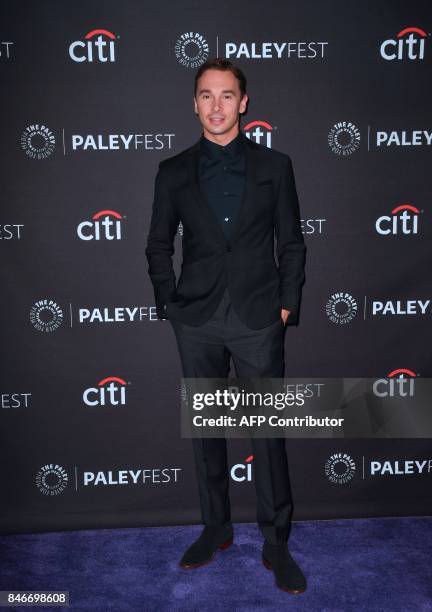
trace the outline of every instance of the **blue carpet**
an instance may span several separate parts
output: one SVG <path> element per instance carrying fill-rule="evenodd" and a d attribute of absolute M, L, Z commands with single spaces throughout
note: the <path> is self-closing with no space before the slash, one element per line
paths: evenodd
<path fill-rule="evenodd" d="M 176 566 L 183 552 L 201 532 L 201 526 L 105 529 L 0 536 L 0 590 L 26 590 L 70 590 L 70 608 L 32 608 L 41 610 L 136 611 L 246 611 L 279 610 L 333 612 L 365 611 L 420 612 L 432 611 L 432 517 L 414 517 L 294 522 L 289 542 L 290 551 L 302 568 L 308 580 L 308 589 L 304 594 L 292 595 L 275 588 L 273 573 L 265 569 L 260 560 L 262 537 L 255 524 L 234 524 L 234 543 L 228 550 L 218 552 L 213 562 L 196 570 L 184 570 Z M 26 610 L 30 608 L 19 607 L 14 610 Z"/>

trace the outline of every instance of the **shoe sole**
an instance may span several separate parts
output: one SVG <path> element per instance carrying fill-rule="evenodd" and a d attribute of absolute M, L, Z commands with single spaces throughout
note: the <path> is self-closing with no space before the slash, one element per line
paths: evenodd
<path fill-rule="evenodd" d="M 216 550 L 210 558 L 206 561 L 202 563 L 194 564 L 185 564 L 179 563 L 179 566 L 184 569 L 193 569 L 206 565 L 211 562 L 214 558 L 216 554 L 217 550 Z M 233 542 L 233 538 L 231 538 L 226 541 L 218 546 L 218 549 L 222 550 L 226 550 Z"/>
<path fill-rule="evenodd" d="M 299 594 L 303 593 L 307 589 L 291 589 L 287 587 L 279 585 L 275 579 L 275 583 L 278 588 L 286 592 L 288 592 L 292 594 Z M 273 570 L 271 563 L 264 557 L 262 557 L 262 561 L 264 566 L 269 570 Z"/>

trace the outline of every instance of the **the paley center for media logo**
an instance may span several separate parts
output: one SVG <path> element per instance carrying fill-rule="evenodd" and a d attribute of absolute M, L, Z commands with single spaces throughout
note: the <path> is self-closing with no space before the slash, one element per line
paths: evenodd
<path fill-rule="evenodd" d="M 347 292 L 340 291 L 332 294 L 326 303 L 325 307 L 326 313 L 330 321 L 335 324 L 343 325 L 351 322 L 357 314 L 358 308 L 357 302 L 351 294 Z"/>
<path fill-rule="evenodd" d="M 380 127 L 376 128 L 369 124 L 367 130 L 367 151 L 380 150 L 384 151 L 394 147 L 413 148 L 428 147 L 432 146 L 432 130 L 426 129 L 384 129 Z M 359 150 L 361 137 L 360 130 L 354 123 L 347 121 L 341 121 L 334 124 L 328 133 L 327 138 L 328 144 L 332 152 L 341 157 L 347 157 Z"/>
<path fill-rule="evenodd" d="M 81 471 L 76 465 L 73 469 L 75 486 L 74 490 L 78 491 L 80 487 L 97 487 L 151 485 L 177 485 L 182 471 L 181 467 L 170 467 L 166 465 L 162 467 L 157 467 L 133 469 L 128 468 L 115 470 L 86 469 Z M 52 462 L 41 467 L 36 474 L 35 483 L 41 494 L 48 496 L 56 496 L 64 492 L 69 482 L 69 477 L 65 468 Z"/>
<path fill-rule="evenodd" d="M 345 484 L 354 478 L 356 471 L 356 465 L 354 460 L 348 453 L 342 452 L 337 452 L 330 456 L 325 462 L 324 469 L 325 474 L 330 481 L 331 482 L 337 484 Z"/>
<path fill-rule="evenodd" d="M 117 153 L 137 151 L 156 151 L 173 148 L 174 132 L 155 132 L 113 133 L 77 133 L 69 134 L 66 129 L 61 129 L 61 146 L 64 155 L 97 152 L 110 152 Z M 45 159 L 52 155 L 56 148 L 56 138 L 53 130 L 43 123 L 34 123 L 27 126 L 20 135 L 20 146 L 28 157 L 34 159 Z"/>
<path fill-rule="evenodd" d="M 197 68 L 205 62 L 209 56 L 209 46 L 205 38 L 201 33 L 192 31 L 182 33 L 177 40 L 174 46 L 174 52 L 179 64 L 187 68 Z"/>
<path fill-rule="evenodd" d="M 55 137 L 52 131 L 43 123 L 34 123 L 25 128 L 21 135 L 21 147 L 27 156 L 33 159 L 46 159 L 54 152 L 56 145 Z"/>
<path fill-rule="evenodd" d="M 62 323 L 64 318 L 62 309 L 54 300 L 47 298 L 43 298 L 39 300 L 31 307 L 29 316 L 31 323 L 36 330 L 44 332 L 51 332 L 59 328 Z"/>
<path fill-rule="evenodd" d="M 360 145 L 360 132 L 354 123 L 347 121 L 339 121 L 333 125 L 328 134 L 328 143 L 330 148 L 335 154 L 343 157 L 348 156 L 357 151 Z"/>
<path fill-rule="evenodd" d="M 416 458 L 412 457 L 406 458 L 372 458 L 363 456 L 361 460 L 362 468 L 362 480 L 381 477 L 385 478 L 418 477 L 430 477 L 432 474 L 432 459 L 428 457 L 422 457 Z M 348 453 L 342 452 L 336 452 L 325 463 L 324 468 L 324 472 L 329 481 L 335 484 L 345 485 L 352 481 L 356 474 L 356 464 L 354 460 Z"/>
<path fill-rule="evenodd" d="M 70 302 L 68 311 L 70 329 L 76 323 L 83 325 L 116 324 L 133 324 L 145 322 L 160 322 L 154 305 L 112 306 L 104 306 L 100 307 L 96 306 L 77 306 L 76 308 Z M 47 298 L 41 298 L 31 306 L 29 316 L 30 322 L 37 331 L 46 332 L 52 332 L 58 329 L 62 324 L 65 318 L 62 307 L 53 299 Z"/>
<path fill-rule="evenodd" d="M 67 485 L 69 479 L 66 471 L 61 465 L 50 463 L 52 464 L 47 464 L 40 468 L 37 473 L 35 479 L 36 485 L 41 493 L 48 496 L 56 496 L 63 492 Z"/>

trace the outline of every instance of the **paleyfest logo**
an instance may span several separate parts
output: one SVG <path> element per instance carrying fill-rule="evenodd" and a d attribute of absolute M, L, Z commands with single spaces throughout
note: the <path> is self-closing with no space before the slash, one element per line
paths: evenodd
<path fill-rule="evenodd" d="M 397 34 L 395 39 L 389 39 L 384 41 L 380 47 L 380 53 L 382 58 L 389 61 L 396 60 L 424 60 L 425 39 L 428 35 L 423 29 L 416 27 L 406 27 Z"/>
<path fill-rule="evenodd" d="M 21 136 L 21 147 L 30 158 L 37 159 L 44 159 L 50 156 L 53 152 L 55 148 L 55 137 L 51 130 L 44 124 L 32 124 L 25 128 Z"/>
<path fill-rule="evenodd" d="M 95 29 L 84 35 L 84 41 L 80 40 L 72 42 L 69 47 L 69 55 L 72 60 L 79 63 L 84 62 L 99 62 L 103 63 L 110 62 L 115 62 L 115 46 L 114 42 L 119 38 L 111 32 L 105 29 Z"/>
<path fill-rule="evenodd" d="M 328 135 L 328 143 L 332 151 L 336 154 L 342 156 L 347 156 L 357 151 L 360 145 L 360 132 L 356 126 L 352 122 L 346 121 L 342 121 L 335 124 L 331 129 Z"/>
<path fill-rule="evenodd" d="M 60 327 L 63 321 L 63 312 L 60 306 L 54 301 L 46 298 L 37 301 L 32 307 L 30 311 L 30 320 L 32 324 L 38 331 L 47 332 L 51 332 Z"/>
<path fill-rule="evenodd" d="M 66 470 L 61 466 L 57 464 L 47 464 L 38 471 L 36 477 L 36 485 L 41 493 L 48 496 L 60 495 L 66 487 L 68 483 L 68 476 Z"/>
<path fill-rule="evenodd" d="M 184 32 L 175 43 L 175 54 L 180 64 L 185 67 L 190 68 L 196 68 L 203 64 L 208 59 L 209 53 L 209 46 L 204 36 L 196 32 Z"/>

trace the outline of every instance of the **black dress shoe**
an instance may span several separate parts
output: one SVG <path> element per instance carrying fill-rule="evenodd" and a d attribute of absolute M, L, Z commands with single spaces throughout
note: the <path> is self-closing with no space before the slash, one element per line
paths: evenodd
<path fill-rule="evenodd" d="M 286 543 L 280 544 L 270 544 L 265 540 L 262 553 L 262 560 L 265 567 L 270 570 L 273 570 L 275 577 L 277 586 L 283 590 L 294 594 L 303 593 L 306 589 L 306 579 L 300 568 L 290 554 L 287 547 Z"/>
<path fill-rule="evenodd" d="M 223 550 L 227 549 L 233 543 L 233 533 L 232 524 L 223 526 L 205 526 L 199 538 L 187 549 L 179 563 L 180 567 L 188 569 L 191 568 L 196 568 L 206 564 L 212 561 L 218 549 Z"/>

